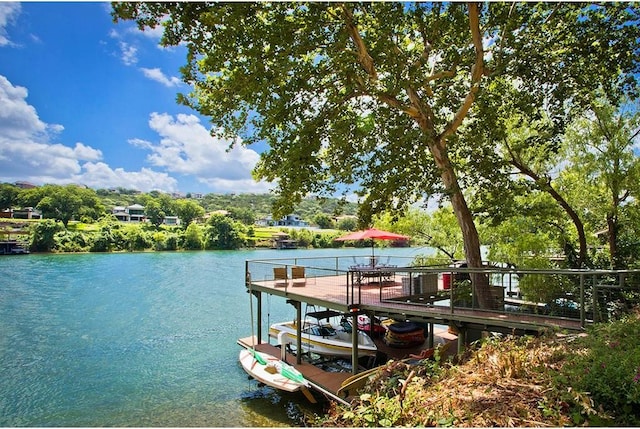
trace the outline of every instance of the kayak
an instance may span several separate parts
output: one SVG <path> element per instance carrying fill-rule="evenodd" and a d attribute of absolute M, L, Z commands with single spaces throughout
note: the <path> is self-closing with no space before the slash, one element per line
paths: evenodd
<path fill-rule="evenodd" d="M 239 358 L 241 364 L 244 370 L 252 377 L 262 383 L 274 388 L 290 392 L 295 392 L 300 390 L 304 387 L 308 387 L 308 382 L 300 372 L 290 365 L 276 357 L 269 354 L 251 349 L 244 349 L 240 351 Z"/>

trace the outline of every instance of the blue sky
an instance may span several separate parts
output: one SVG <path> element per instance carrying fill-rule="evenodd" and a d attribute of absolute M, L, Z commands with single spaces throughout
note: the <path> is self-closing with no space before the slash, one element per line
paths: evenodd
<path fill-rule="evenodd" d="M 208 119 L 176 103 L 176 94 L 189 92 L 189 88 L 180 80 L 179 69 L 185 62 L 185 50 L 181 48 L 164 49 L 158 46 L 160 33 L 156 31 L 139 32 L 132 22 L 112 23 L 109 3 L 60 2 L 30 3 L 0 2 L 0 182 L 26 181 L 39 185 L 77 183 L 96 188 L 124 187 L 144 191 L 219 193 L 266 192 L 270 185 L 253 181 L 250 172 L 259 158 L 256 150 L 237 145 L 228 153 L 229 142 L 216 140 L 210 136 Z"/>

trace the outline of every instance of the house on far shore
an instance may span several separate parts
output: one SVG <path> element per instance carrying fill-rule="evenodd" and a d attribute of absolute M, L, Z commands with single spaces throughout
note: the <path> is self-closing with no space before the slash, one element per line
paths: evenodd
<path fill-rule="evenodd" d="M 303 220 L 297 215 L 293 214 L 289 214 L 276 221 L 270 216 L 260 219 L 256 221 L 256 225 L 261 226 L 272 226 L 295 227 L 308 227 L 309 223 Z"/>
<path fill-rule="evenodd" d="M 26 207 L 19 209 L 6 209 L 1 212 L 0 215 L 1 218 L 24 219 L 42 219 L 42 212 L 32 207 Z"/>
<path fill-rule="evenodd" d="M 169 226 L 175 226 L 180 225 L 180 218 L 179 220 L 178 216 L 165 216 L 164 221 L 163 219 L 163 224 Z"/>
<path fill-rule="evenodd" d="M 122 222 L 145 222 L 144 206 L 138 204 L 134 204 L 126 207 L 122 206 L 115 206 L 112 211 L 112 212 L 117 219 Z"/>

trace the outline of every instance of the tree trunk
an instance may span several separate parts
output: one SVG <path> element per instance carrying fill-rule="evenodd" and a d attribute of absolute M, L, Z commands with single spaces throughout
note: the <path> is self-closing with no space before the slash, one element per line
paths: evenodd
<path fill-rule="evenodd" d="M 579 254 L 576 268 L 583 268 L 587 262 L 587 246 L 586 235 L 584 230 L 584 226 L 578 214 L 569 204 L 552 186 L 548 177 L 544 178 L 519 161 L 511 154 L 512 159 L 510 160 L 511 164 L 515 167 L 522 173 L 534 180 L 538 189 L 549 194 L 561 207 L 568 215 L 575 227 L 578 236 L 579 244 Z"/>
<path fill-rule="evenodd" d="M 461 230 L 463 238 L 465 257 L 469 268 L 479 268 L 483 267 L 479 236 L 473 220 L 473 216 L 459 187 L 457 177 L 448 157 L 445 144 L 438 140 L 435 144 L 429 146 L 436 164 L 440 170 L 446 194 L 449 195 L 453 210 Z M 482 309 L 490 309 L 494 307 L 494 301 L 491 294 L 488 278 L 486 275 L 479 273 L 470 273 L 475 298 Z"/>
<path fill-rule="evenodd" d="M 617 245 L 617 223 L 615 217 L 612 213 L 608 213 L 607 216 L 608 238 L 610 257 L 611 264 L 613 269 L 620 269 L 622 265 L 619 260 Z"/>
<path fill-rule="evenodd" d="M 470 268 L 482 268 L 482 262 L 478 232 L 473 221 L 473 217 L 458 184 L 458 179 L 446 152 L 446 137 L 454 134 L 467 115 L 475 99 L 484 71 L 484 56 L 480 23 L 479 3 L 473 2 L 468 3 L 469 29 L 475 53 L 475 59 L 470 71 L 470 87 L 452 119 L 445 127 L 440 136 L 436 131 L 436 121 L 435 116 L 428 103 L 423 101 L 417 89 L 407 86 L 408 105 L 389 93 L 375 91 L 375 96 L 391 107 L 400 110 L 414 119 L 424 133 L 426 143 L 434 158 L 436 166 L 440 169 L 441 178 L 447 194 L 451 201 L 453 209 L 462 232 L 467 263 Z M 358 54 L 358 62 L 373 82 L 378 80 L 375 63 L 360 34 L 351 10 L 343 4 L 342 10 L 347 31 Z M 482 274 L 471 274 L 472 282 L 476 299 L 480 307 L 488 309 L 494 307 L 487 276 Z M 361 87 L 363 93 L 367 93 L 367 86 L 363 83 Z"/>

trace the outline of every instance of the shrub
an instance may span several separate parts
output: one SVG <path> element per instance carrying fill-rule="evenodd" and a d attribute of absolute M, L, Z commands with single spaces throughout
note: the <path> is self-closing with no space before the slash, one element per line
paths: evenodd
<path fill-rule="evenodd" d="M 89 245 L 85 239 L 85 235 L 81 233 L 65 230 L 55 234 L 54 238 L 56 243 L 55 246 L 56 250 L 64 252 L 82 252 L 87 251 Z"/>
<path fill-rule="evenodd" d="M 48 252 L 54 249 L 56 243 L 55 240 L 55 234 L 64 229 L 61 223 L 56 222 L 52 219 L 46 219 L 37 223 L 32 226 L 32 239 L 30 247 L 31 251 L 39 251 Z"/>
<path fill-rule="evenodd" d="M 637 310 L 619 321 L 595 325 L 590 329 L 587 337 L 580 339 L 577 344 L 578 352 L 572 354 L 566 366 L 566 373 L 571 385 L 577 390 L 589 392 L 597 407 L 601 407 L 614 418 L 616 424 L 621 424 L 627 426 L 640 426 L 640 314 Z"/>
<path fill-rule="evenodd" d="M 153 241 L 149 234 L 145 231 L 139 228 L 131 229 L 128 231 L 127 238 L 128 246 L 128 250 L 133 251 L 139 251 L 148 249 L 153 247 Z"/>
<path fill-rule="evenodd" d="M 183 248 L 187 250 L 202 250 L 203 246 L 202 235 L 200 228 L 197 224 L 191 223 L 186 229 L 183 240 Z"/>

